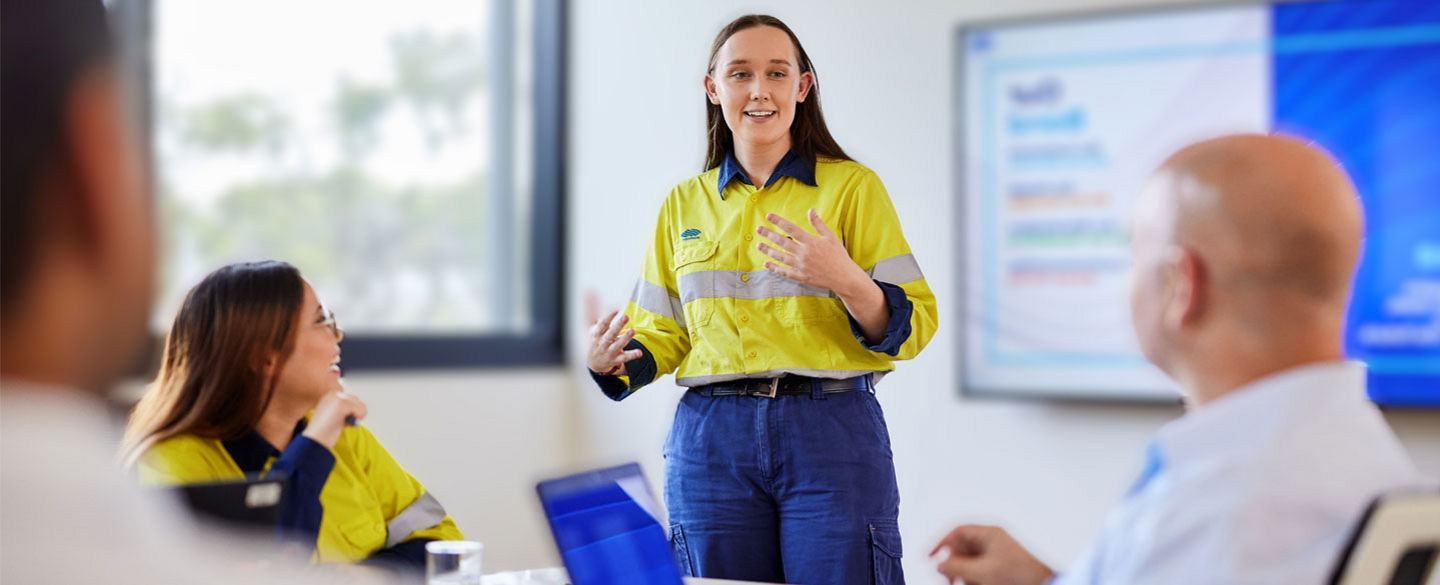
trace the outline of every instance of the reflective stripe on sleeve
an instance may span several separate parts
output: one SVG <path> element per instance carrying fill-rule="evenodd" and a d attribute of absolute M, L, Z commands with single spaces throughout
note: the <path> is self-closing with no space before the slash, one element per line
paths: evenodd
<path fill-rule="evenodd" d="M 870 278 L 879 281 L 898 285 L 925 278 L 913 254 L 904 254 L 879 261 L 869 272 Z"/>
<path fill-rule="evenodd" d="M 387 536 L 384 548 L 390 548 L 406 540 L 413 532 L 433 527 L 440 524 L 446 518 L 446 513 L 441 504 L 427 491 L 414 501 L 404 510 L 387 524 Z"/>
<path fill-rule="evenodd" d="M 664 288 L 642 279 L 638 282 L 632 295 L 631 301 L 641 308 L 652 313 L 674 320 L 683 328 L 685 326 L 683 308 L 680 299 L 671 296 Z"/>

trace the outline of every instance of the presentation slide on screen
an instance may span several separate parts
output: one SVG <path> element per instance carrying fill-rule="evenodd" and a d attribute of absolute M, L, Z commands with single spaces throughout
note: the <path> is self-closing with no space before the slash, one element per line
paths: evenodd
<path fill-rule="evenodd" d="M 1187 144 L 1226 133 L 1283 131 L 1314 140 L 1334 153 L 1357 183 L 1367 212 L 1368 237 L 1347 329 L 1347 352 L 1370 365 L 1374 398 L 1396 404 L 1440 403 L 1440 157 L 1440 31 L 1440 9 L 1384 1 L 1238 5 L 966 27 L 957 42 L 962 64 L 960 100 L 965 293 L 963 381 L 967 391 L 1064 397 L 1176 400 L 1175 387 L 1141 356 L 1129 321 L 1129 210 L 1148 175 L 1168 154 Z"/>

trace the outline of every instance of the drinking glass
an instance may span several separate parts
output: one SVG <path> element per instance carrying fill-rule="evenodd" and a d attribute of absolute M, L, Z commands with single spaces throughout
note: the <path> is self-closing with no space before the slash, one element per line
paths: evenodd
<path fill-rule="evenodd" d="M 426 585 L 482 585 L 482 557 L 483 547 L 481 543 L 470 541 L 433 541 L 426 544 Z"/>

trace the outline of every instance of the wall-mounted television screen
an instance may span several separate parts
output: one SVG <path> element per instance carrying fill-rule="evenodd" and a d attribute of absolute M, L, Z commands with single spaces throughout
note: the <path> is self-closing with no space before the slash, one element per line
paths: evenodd
<path fill-rule="evenodd" d="M 964 25 L 957 33 L 957 130 L 964 314 L 961 380 L 966 393 L 1070 398 L 1175 401 L 1174 386 L 1140 355 L 1128 319 L 1128 223 L 1133 199 L 1151 170 L 1176 149 L 1192 142 L 1233 132 L 1281 132 L 1313 141 L 1335 155 L 1357 185 L 1366 215 L 1367 235 L 1348 314 L 1344 341 L 1347 354 L 1368 364 L 1371 397 L 1380 404 L 1440 407 L 1440 3 L 1391 0 L 1343 0 L 1217 5 Z"/>

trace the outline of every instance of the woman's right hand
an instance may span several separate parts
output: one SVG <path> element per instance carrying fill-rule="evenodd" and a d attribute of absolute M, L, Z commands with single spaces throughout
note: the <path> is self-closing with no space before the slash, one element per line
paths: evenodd
<path fill-rule="evenodd" d="M 303 434 L 328 449 L 333 449 L 341 431 L 350 423 L 346 420 L 352 418 L 357 422 L 365 418 L 367 411 L 366 405 L 357 397 L 340 390 L 328 394 L 319 401 Z"/>
<path fill-rule="evenodd" d="M 586 362 L 590 370 L 596 374 L 620 376 L 626 375 L 625 362 L 638 358 L 643 355 L 639 349 L 627 350 L 623 349 L 635 335 L 634 329 L 623 329 L 628 322 L 628 316 L 622 315 L 616 320 L 619 311 L 612 311 L 602 319 L 598 317 L 598 301 L 592 293 L 587 295 L 586 304 L 587 321 L 591 322 L 587 337 L 587 349 Z"/>

